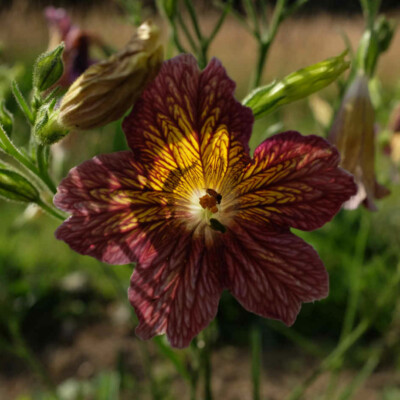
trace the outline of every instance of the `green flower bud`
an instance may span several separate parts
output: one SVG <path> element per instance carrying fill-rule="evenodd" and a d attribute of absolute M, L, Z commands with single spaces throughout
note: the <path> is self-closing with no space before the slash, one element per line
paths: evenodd
<path fill-rule="evenodd" d="M 251 108 L 256 119 L 270 113 L 281 106 L 309 96 L 309 95 L 322 89 L 334 81 L 348 68 L 350 64 L 345 58 L 347 52 L 344 52 L 338 56 L 330 58 L 318 63 L 299 70 L 287 76 L 281 80 L 273 82 L 266 86 L 258 88 L 251 92 L 243 101 L 243 105 Z"/>
<path fill-rule="evenodd" d="M 9 170 L 1 168 L 0 171 L 0 197 L 10 200 L 21 202 L 37 202 L 39 199 L 39 194 L 36 188 L 25 178 L 16 172 Z"/>
<path fill-rule="evenodd" d="M 376 20 L 374 27 L 376 33 L 379 50 L 380 53 L 385 52 L 389 47 L 394 35 L 395 29 L 395 23 L 392 21 L 388 21 L 383 15 Z"/>
<path fill-rule="evenodd" d="M 35 88 L 42 92 L 48 89 L 58 81 L 62 75 L 64 70 L 62 58 L 62 54 L 64 49 L 64 43 L 62 43 L 54 49 L 48 52 L 41 54 L 37 59 L 34 66 L 33 75 L 33 84 Z"/>
<path fill-rule="evenodd" d="M 54 110 L 55 99 L 53 102 L 42 105 L 38 111 L 33 131 L 34 136 L 38 143 L 45 145 L 50 145 L 56 143 L 68 134 L 68 130 L 61 124 L 59 122 L 59 110 Z"/>
<path fill-rule="evenodd" d="M 13 126 L 13 116 L 7 109 L 5 105 L 5 101 L 4 100 L 0 100 L 0 125 L 2 126 L 8 137 L 11 137 Z"/>

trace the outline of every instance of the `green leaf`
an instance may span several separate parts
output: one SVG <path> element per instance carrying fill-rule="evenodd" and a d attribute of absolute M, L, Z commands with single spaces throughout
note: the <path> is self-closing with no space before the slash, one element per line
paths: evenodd
<path fill-rule="evenodd" d="M 13 116 L 7 109 L 5 105 L 5 100 L 3 99 L 1 100 L 0 101 L 0 125 L 2 126 L 8 137 L 11 137 L 13 126 Z"/>

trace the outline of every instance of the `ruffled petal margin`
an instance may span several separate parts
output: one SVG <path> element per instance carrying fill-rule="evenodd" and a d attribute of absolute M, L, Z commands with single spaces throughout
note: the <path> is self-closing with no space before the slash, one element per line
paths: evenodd
<path fill-rule="evenodd" d="M 289 131 L 271 137 L 258 146 L 254 154 L 254 162 L 245 169 L 237 185 L 234 189 L 239 198 L 239 202 L 237 218 L 260 223 L 285 227 L 289 226 L 303 230 L 313 230 L 320 227 L 332 219 L 345 201 L 355 194 L 357 189 L 352 176 L 338 166 L 340 158 L 338 151 L 324 139 L 314 135 L 304 136 L 294 131 Z"/>
<path fill-rule="evenodd" d="M 281 320 L 288 325 L 292 325 L 297 317 L 302 302 L 309 302 L 324 298 L 328 295 L 329 287 L 329 281 L 328 274 L 315 250 L 305 242 L 288 231 L 266 231 L 250 223 L 234 226 L 233 230 L 234 234 L 229 233 L 222 236 L 226 247 L 225 256 L 227 272 L 227 285 L 230 291 L 247 310 L 264 317 Z"/>

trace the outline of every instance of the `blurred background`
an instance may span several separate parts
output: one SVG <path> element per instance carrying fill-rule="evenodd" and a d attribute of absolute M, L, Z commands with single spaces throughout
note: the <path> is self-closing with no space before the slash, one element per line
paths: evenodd
<path fill-rule="evenodd" d="M 379 182 L 390 188 L 391 195 L 378 202 L 378 212 L 372 213 L 362 208 L 354 211 L 343 211 L 322 229 L 311 233 L 296 232 L 315 247 L 329 271 L 331 283 L 330 296 L 325 300 L 303 306 L 296 322 L 290 330 L 280 323 L 261 319 L 247 312 L 226 292 L 222 298 L 218 315 L 210 330 L 213 339 L 211 361 L 212 389 L 216 399 L 241 400 L 253 399 L 254 351 L 261 357 L 261 391 L 263 399 L 279 400 L 291 397 L 295 388 L 307 387 L 301 399 L 327 399 L 400 400 L 400 307 L 398 279 L 400 266 L 400 215 L 399 160 L 394 157 L 391 146 L 394 128 L 389 124 L 400 101 L 400 34 L 396 34 L 390 48 L 381 58 L 370 89 L 377 116 L 376 170 Z M 186 351 L 170 350 L 163 339 L 143 344 L 134 334 L 136 319 L 125 296 L 133 266 L 105 266 L 90 258 L 78 255 L 53 237 L 59 222 L 35 209 L 0 200 L 0 399 L 144 399 L 189 399 L 194 347 Z M 135 13 L 135 2 L 102 0 L 48 1 L 0 0 L 0 98 L 4 98 L 8 109 L 15 113 L 14 129 L 16 142 L 21 146 L 28 140 L 29 131 L 9 89 L 10 81 L 16 79 L 24 93 L 29 93 L 34 60 L 49 45 L 49 31 L 44 12 L 45 6 L 65 7 L 74 24 L 96 36 L 110 48 L 119 49 L 128 41 L 134 29 L 127 11 L 127 3 Z M 263 76 L 262 84 L 282 77 L 295 70 L 339 54 L 350 44 L 355 50 L 365 27 L 358 1 L 310 0 L 296 15 L 284 21 L 273 44 Z M 253 149 L 261 140 L 280 131 L 294 129 L 306 134 L 325 135 L 334 112 L 339 105 L 340 82 L 309 98 L 284 107 L 256 123 L 251 145 Z M 256 57 L 256 42 L 233 16 L 229 15 L 211 47 L 209 55 L 218 57 L 237 84 L 236 98 L 241 99 L 247 94 Z M 96 154 L 118 150 L 126 146 L 118 122 L 97 131 L 74 133 L 53 148 L 53 175 L 57 183 L 74 166 Z M 201 26 L 207 33 L 222 12 L 209 1 L 195 1 Z M 163 30 L 163 39 L 166 45 L 168 40 L 167 26 L 159 16 L 153 1 L 142 1 L 142 15 L 153 17 Z M 400 23 L 400 1 L 383 0 L 381 12 Z M 345 323 L 349 307 L 355 310 L 352 327 Z M 92 57 L 99 59 L 105 56 L 94 45 Z M 239 1 L 233 5 L 238 14 L 246 13 Z M 203 398 L 203 388 L 198 385 L 199 398 Z M 201 349 L 201 338 L 194 344 Z M 177 364 L 187 370 L 180 373 Z"/>

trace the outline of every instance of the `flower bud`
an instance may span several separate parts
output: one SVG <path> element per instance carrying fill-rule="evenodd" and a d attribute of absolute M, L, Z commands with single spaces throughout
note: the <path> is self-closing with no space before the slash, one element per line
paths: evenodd
<path fill-rule="evenodd" d="M 62 43 L 54 49 L 48 52 L 41 54 L 37 59 L 34 66 L 33 75 L 33 85 L 40 93 L 48 89 L 58 81 L 62 75 L 64 70 L 62 58 L 62 54 L 64 49 L 64 43 Z"/>
<path fill-rule="evenodd" d="M 20 202 L 37 202 L 39 199 L 39 194 L 36 188 L 25 178 L 16 172 L 6 169 L 0 168 L 0 196 L 6 199 L 15 201 Z"/>
<path fill-rule="evenodd" d="M 51 102 L 53 103 L 48 103 L 41 106 L 37 113 L 35 124 L 33 130 L 34 136 L 38 143 L 45 145 L 50 145 L 56 143 L 68 134 L 68 130 L 64 126 L 59 123 L 59 110 L 54 110 L 55 101 Z"/>
<path fill-rule="evenodd" d="M 163 56 L 162 47 L 158 45 L 159 29 L 149 21 L 142 24 L 126 47 L 120 52 L 113 55 L 106 60 L 90 66 L 71 86 L 62 100 L 60 107 L 60 122 L 67 128 L 90 129 L 106 125 L 110 122 L 119 119 L 137 100 L 145 87 L 157 74 L 161 65 Z"/>
<path fill-rule="evenodd" d="M 358 188 L 358 193 L 343 206 L 348 209 L 354 209 L 358 207 L 361 202 L 370 210 L 377 210 L 374 201 L 375 198 L 379 199 L 389 194 L 389 190 L 377 183 L 375 179 L 374 163 L 375 149 L 374 118 L 374 109 L 370 97 L 368 87 L 368 78 L 364 75 L 357 75 L 355 79 L 346 92 L 339 110 L 336 116 L 328 138 L 338 149 L 341 155 L 341 163 L 339 165 L 354 175 Z"/>
<path fill-rule="evenodd" d="M 275 81 L 266 86 L 258 88 L 251 92 L 243 101 L 243 105 L 250 107 L 256 119 L 270 113 L 280 106 L 287 104 L 306 97 L 313 93 L 318 91 L 325 87 L 334 81 L 349 67 L 350 63 L 344 60 L 347 52 L 345 52 L 336 57 L 329 58 L 321 62 L 299 70 L 287 76 L 279 81 Z"/>
<path fill-rule="evenodd" d="M 4 99 L 0 100 L 0 125 L 2 126 L 8 137 L 11 137 L 13 126 L 13 118 L 12 114 L 8 111 L 5 105 L 5 101 L 3 100 Z"/>

